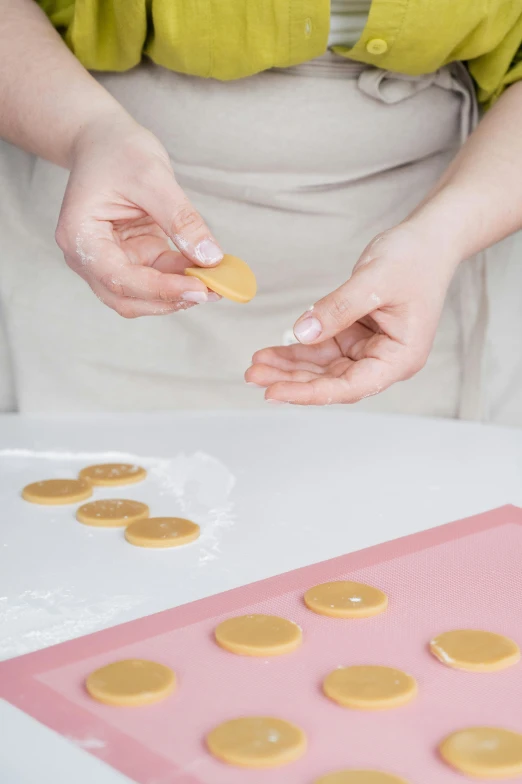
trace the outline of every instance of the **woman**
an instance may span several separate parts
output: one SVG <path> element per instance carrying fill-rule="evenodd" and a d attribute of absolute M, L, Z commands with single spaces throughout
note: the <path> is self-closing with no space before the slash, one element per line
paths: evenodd
<path fill-rule="evenodd" d="M 131 7 L 121 0 L 40 0 L 44 12 L 31 0 L 0 0 L 0 135 L 26 153 L 5 145 L 0 164 L 1 309 L 5 333 L 3 406 L 27 410 L 102 410 L 259 405 L 259 394 L 243 385 L 241 376 L 256 348 L 275 345 L 256 353 L 245 380 L 266 389 L 266 400 L 306 405 L 350 403 L 379 394 L 361 405 L 372 409 L 475 418 L 522 424 L 522 278 L 518 231 L 522 224 L 522 94 L 521 79 L 522 2 L 454 0 L 334 0 L 330 13 L 329 0 L 230 0 L 226 3 L 136 0 Z M 197 280 L 182 275 L 185 266 L 218 264 L 224 250 L 246 259 L 256 272 L 261 292 L 247 308 L 220 301 Z M 87 282 L 104 307 L 67 270 L 52 237 L 64 191 L 56 238 L 68 265 Z M 166 315 L 190 308 L 190 312 L 171 318 L 124 321 L 116 316 Z M 475 132 L 475 90 L 488 111 Z"/>

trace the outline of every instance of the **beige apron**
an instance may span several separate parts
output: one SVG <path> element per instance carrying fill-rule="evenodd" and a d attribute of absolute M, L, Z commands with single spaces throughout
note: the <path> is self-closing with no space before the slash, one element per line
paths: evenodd
<path fill-rule="evenodd" d="M 4 145 L 0 152 L 0 303 L 4 333 L 2 407 L 17 406 L 21 411 L 139 410 L 263 406 L 262 392 L 245 386 L 242 376 L 255 349 L 291 341 L 293 321 L 312 303 L 347 279 L 362 249 L 376 233 L 401 221 L 431 188 L 477 120 L 471 83 L 463 67 L 451 67 L 421 78 L 401 77 L 329 55 L 296 68 L 266 72 L 245 80 L 223 83 L 179 75 L 146 63 L 128 74 L 103 74 L 100 81 L 140 121 L 159 137 L 170 153 L 178 179 L 228 252 L 245 257 L 256 271 L 260 293 L 248 307 L 222 302 L 166 317 L 125 321 L 101 304 L 81 280 L 66 268 L 53 236 L 67 173 Z M 494 340 L 488 332 L 486 276 L 500 251 L 463 264 L 450 290 L 431 357 L 418 376 L 358 405 L 359 410 L 389 411 L 522 422 L 522 369 L 514 402 L 510 390 L 495 375 L 497 408 L 491 411 L 484 368 L 486 345 Z M 496 354 L 505 380 L 514 369 Z M 509 257 L 501 269 L 520 278 Z M 502 286 L 497 284 L 496 296 L 502 298 Z"/>

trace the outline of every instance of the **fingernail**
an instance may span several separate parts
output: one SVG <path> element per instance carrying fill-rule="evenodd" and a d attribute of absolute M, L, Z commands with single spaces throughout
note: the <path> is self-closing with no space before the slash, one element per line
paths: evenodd
<path fill-rule="evenodd" d="M 319 337 L 322 331 L 321 323 L 315 317 L 307 317 L 296 325 L 294 329 L 295 337 L 302 343 L 308 343 L 313 341 Z"/>
<path fill-rule="evenodd" d="M 246 384 L 247 385 L 251 387 L 260 388 L 262 388 L 261 385 L 257 384 L 253 382 L 247 381 Z"/>
<path fill-rule="evenodd" d="M 288 405 L 287 401 L 282 401 L 274 399 L 267 398 L 266 401 L 268 403 L 275 406 Z"/>
<path fill-rule="evenodd" d="M 208 296 L 205 292 L 197 291 L 186 291 L 181 294 L 181 299 L 187 302 L 191 302 L 200 304 L 208 302 Z"/>
<path fill-rule="evenodd" d="M 207 296 L 207 301 L 210 302 L 216 302 L 220 300 L 221 299 L 220 295 L 219 295 L 214 292 L 210 291 Z"/>
<path fill-rule="evenodd" d="M 216 243 L 209 239 L 205 239 L 196 246 L 195 251 L 196 258 L 203 264 L 214 264 L 222 260 L 224 254 L 223 253 Z"/>

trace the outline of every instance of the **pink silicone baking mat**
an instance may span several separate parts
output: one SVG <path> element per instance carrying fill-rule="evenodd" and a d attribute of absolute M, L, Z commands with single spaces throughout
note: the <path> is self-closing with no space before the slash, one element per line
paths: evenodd
<path fill-rule="evenodd" d="M 311 784 L 317 776 L 340 768 L 376 768 L 403 776 L 412 784 L 456 784 L 464 779 L 438 760 L 437 745 L 452 730 L 481 724 L 496 725 L 522 732 L 522 663 L 499 673 L 474 674 L 451 670 L 438 663 L 427 651 L 428 642 L 436 633 L 455 628 L 482 628 L 506 634 L 522 645 L 522 509 L 508 506 L 478 516 L 298 570 L 18 658 L 0 664 L 0 696 L 54 730 L 90 749 L 92 753 L 140 784 Z M 309 739 L 309 752 L 299 761 L 271 771 L 251 771 L 233 768 L 214 760 L 205 750 L 204 737 L 211 728 L 227 719 L 248 715 L 275 715 L 302 726 Z M 340 708 L 321 694 L 321 682 L 337 666 L 363 663 L 389 665 L 408 671 L 418 679 L 419 697 L 407 707 L 369 714 Z M 173 667 L 179 679 L 178 690 L 164 702 L 149 707 L 129 709 L 105 706 L 90 699 L 82 686 L 90 671 L 114 660 L 132 657 L 151 659 Z M 212 640 L 212 631 L 219 621 L 235 614 L 276 613 L 297 622 L 304 631 L 304 646 L 292 654 L 269 660 L 239 657 L 221 650 Z M 389 595 L 389 611 L 375 618 L 354 621 L 323 618 L 307 610 L 302 601 L 303 592 L 319 582 L 348 578 L 377 586 Z"/>

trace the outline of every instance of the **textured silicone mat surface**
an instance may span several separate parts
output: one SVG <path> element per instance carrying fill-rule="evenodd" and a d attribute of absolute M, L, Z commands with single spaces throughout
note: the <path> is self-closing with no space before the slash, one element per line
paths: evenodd
<path fill-rule="evenodd" d="M 522 664 L 495 674 L 471 674 L 448 669 L 433 659 L 426 648 L 431 638 L 442 631 L 460 627 L 489 629 L 512 637 L 522 646 L 522 510 L 508 507 L 305 568 L 0 664 L 0 695 L 61 734 L 79 741 L 94 754 L 141 784 L 311 784 L 317 776 L 342 767 L 374 767 L 403 776 L 412 784 L 456 784 L 464 779 L 445 767 L 436 754 L 438 742 L 450 732 L 469 725 L 494 724 L 522 732 Z M 309 736 L 309 751 L 301 761 L 273 771 L 244 771 L 213 761 L 204 748 L 204 735 L 218 723 L 239 715 L 275 715 L 299 724 Z M 419 695 L 414 704 L 383 713 L 364 713 L 341 708 L 322 696 L 321 681 L 337 666 L 364 663 L 382 664 L 404 669 L 418 679 Z M 111 708 L 92 701 L 83 689 L 84 678 L 94 669 L 118 658 L 149 658 L 173 667 L 179 678 L 178 690 L 163 703 L 140 709 Z M 304 634 L 304 646 L 290 655 L 268 660 L 237 657 L 220 649 L 212 641 L 212 631 L 218 622 L 232 615 L 255 612 L 280 614 L 300 624 Z M 323 618 L 307 610 L 301 598 L 305 590 L 318 582 L 348 578 L 376 585 L 390 596 L 387 614 L 357 621 Z"/>

